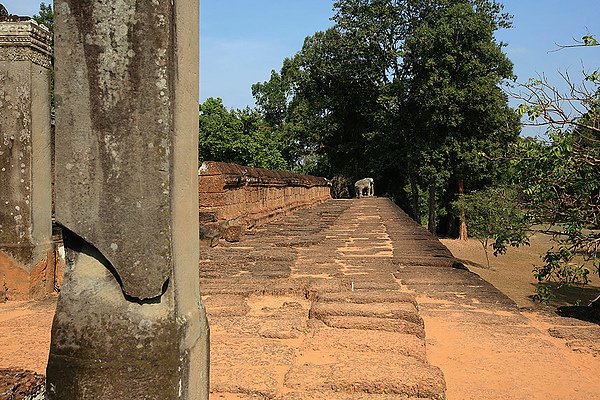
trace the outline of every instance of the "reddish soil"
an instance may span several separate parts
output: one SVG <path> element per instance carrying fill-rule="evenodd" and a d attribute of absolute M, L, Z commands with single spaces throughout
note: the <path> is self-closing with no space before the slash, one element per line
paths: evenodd
<path fill-rule="evenodd" d="M 429 361 L 443 370 L 446 379 L 448 399 L 464 400 L 477 399 L 537 399 L 541 400 L 596 399 L 600 398 L 597 372 L 600 367 L 598 328 L 583 324 L 579 328 L 564 324 L 555 317 L 529 313 L 517 319 L 517 313 L 476 315 L 482 310 L 449 310 L 454 304 L 429 303 L 432 299 L 424 297 L 418 299 L 426 310 L 422 314 L 425 321 L 428 338 L 427 345 Z M 557 329 L 563 329 L 573 333 L 580 329 L 588 335 L 582 347 L 552 336 L 550 332 Z"/>
<path fill-rule="evenodd" d="M 531 270 L 541 264 L 541 257 L 552 245 L 549 235 L 537 234 L 531 238 L 531 246 L 509 249 L 507 253 L 498 257 L 490 256 L 491 265 L 488 269 L 482 245 L 477 241 L 441 240 L 469 269 L 491 283 L 514 301 L 523 311 L 495 312 L 488 322 L 475 318 L 464 319 L 465 315 L 483 312 L 478 304 L 466 305 L 464 301 L 448 301 L 441 304 L 430 297 L 418 299 L 427 311 L 422 313 L 425 320 L 428 337 L 428 355 L 431 362 L 443 368 L 446 378 L 448 399 L 519 399 L 600 399 L 597 373 L 600 363 L 600 330 L 598 326 L 581 321 L 557 316 L 553 307 L 545 307 L 531 301 L 536 281 Z M 597 277 L 592 277 L 592 284 L 560 289 L 552 301 L 552 306 L 586 303 L 600 294 Z M 497 316 L 503 318 L 502 329 L 493 329 Z M 479 393 L 472 391 L 473 385 L 487 389 Z M 457 306 L 468 308 L 456 310 Z"/>
<path fill-rule="evenodd" d="M 441 242 L 450 249 L 455 257 L 463 261 L 468 268 L 495 286 L 517 303 L 519 307 L 527 308 L 536 307 L 531 298 L 535 291 L 536 280 L 533 274 L 534 267 L 542 265 L 542 256 L 554 244 L 549 235 L 537 233 L 530 238 L 530 246 L 524 246 L 517 248 L 509 248 L 506 254 L 495 257 L 490 253 L 490 268 L 487 267 L 485 253 L 479 241 L 472 239 L 464 241 L 449 239 L 442 239 Z M 565 305 L 573 305 L 577 303 L 586 304 L 600 295 L 600 280 L 597 275 L 590 274 L 591 285 L 576 285 L 570 288 L 565 287 L 555 291 L 555 296 L 550 303 L 554 306 Z"/>
<path fill-rule="evenodd" d="M 43 301 L 11 301 L 4 303 L 0 303 L 0 368 L 18 368 L 33 371 L 40 374 L 45 374 L 50 342 L 50 331 L 56 303 L 56 298 L 50 298 Z"/>

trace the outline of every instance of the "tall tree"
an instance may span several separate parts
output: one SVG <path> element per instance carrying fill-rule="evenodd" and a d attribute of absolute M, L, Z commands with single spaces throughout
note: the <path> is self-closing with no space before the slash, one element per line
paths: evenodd
<path fill-rule="evenodd" d="M 47 4 L 41 1 L 38 14 L 34 15 L 33 19 L 40 24 L 45 25 L 50 31 L 52 34 L 54 31 L 54 13 L 53 8 L 51 3 Z"/>
<path fill-rule="evenodd" d="M 277 121 L 285 120 L 283 131 L 299 146 L 298 150 L 305 153 L 299 158 L 306 162 L 311 158 L 319 160 L 321 165 L 319 172 L 328 175 L 343 175 L 349 177 L 355 177 L 368 171 L 369 158 L 367 154 L 368 150 L 369 133 L 373 131 L 377 97 L 377 87 L 373 85 L 366 75 L 370 70 L 368 66 L 369 62 L 365 57 L 358 57 L 356 47 L 338 30 L 333 28 L 323 32 L 318 32 L 306 38 L 302 49 L 292 58 L 285 61 L 281 74 L 273 73 L 270 80 L 253 86 L 254 93 L 259 109 L 266 115 L 278 115 Z M 281 106 L 285 97 L 287 103 L 285 107 Z M 283 108 L 286 112 L 280 113 Z"/>
<path fill-rule="evenodd" d="M 518 136 L 519 128 L 517 114 L 507 106 L 507 97 L 499 86 L 502 82 L 513 77 L 512 64 L 502 51 L 502 44 L 495 40 L 494 33 L 498 28 L 510 26 L 510 17 L 502 12 L 502 6 L 495 1 L 477 0 L 450 0 L 433 2 L 426 7 L 426 11 L 407 38 L 403 60 L 408 83 L 408 112 L 418 137 L 422 174 L 427 179 L 421 183 L 429 187 L 430 230 L 435 233 L 435 221 L 433 217 L 436 192 L 455 181 L 456 189 L 479 183 L 494 170 L 486 158 L 480 156 L 481 151 L 491 151 L 515 141 Z"/>
<path fill-rule="evenodd" d="M 262 83 L 255 83 L 252 87 L 252 93 L 255 98 L 258 111 L 261 112 L 265 119 L 273 128 L 278 129 L 282 128 L 287 119 L 288 107 L 288 100 L 291 93 L 291 89 L 290 85 L 280 73 L 272 70 L 270 80 Z"/>
<path fill-rule="evenodd" d="M 480 242 L 484 250 L 488 268 L 490 267 L 489 252 L 490 245 L 493 249 L 494 256 L 505 253 L 508 246 L 515 247 L 523 245 L 529 245 L 527 230 L 529 228 L 528 219 L 520 206 L 520 193 L 515 186 L 496 186 L 480 191 L 475 191 L 463 196 L 455 202 L 454 206 L 464 210 L 464 215 L 469 219 L 472 236 Z"/>
<path fill-rule="evenodd" d="M 368 83 L 377 89 L 377 96 L 374 113 L 376 124 L 370 135 L 370 156 L 376 177 L 380 179 L 379 186 L 387 189 L 387 193 L 400 202 L 407 181 L 411 184 L 413 218 L 420 222 L 418 201 L 417 172 L 415 168 L 419 138 L 415 136 L 410 123 L 406 117 L 406 104 L 409 97 L 406 72 L 403 66 L 406 40 L 426 10 L 426 2 L 411 0 L 338 0 L 334 4 L 336 27 L 347 39 L 356 53 L 355 57 L 369 60 L 369 68 L 363 68 L 362 73 Z"/>
<path fill-rule="evenodd" d="M 494 143 L 513 140 L 517 133 L 517 118 L 507 105 L 507 99 L 497 85 L 512 74 L 512 66 L 492 35 L 501 26 L 508 26 L 508 16 L 501 13 L 501 6 L 491 0 L 339 0 L 334 3 L 334 27 L 324 32 L 319 32 L 307 38 L 301 50 L 292 58 L 286 60 L 280 73 L 273 72 L 271 80 L 254 86 L 258 106 L 266 119 L 271 119 L 289 133 L 293 132 L 293 143 L 304 142 L 321 167 L 319 173 L 342 178 L 335 181 L 347 182 L 367 175 L 376 178 L 379 188 L 402 204 L 412 203 L 413 215 L 419 221 L 420 187 L 430 187 L 431 199 L 443 199 L 447 207 L 453 198 L 442 197 L 449 181 L 457 181 L 463 170 L 462 182 L 467 186 L 483 180 L 480 175 L 490 169 L 489 158 L 475 158 L 482 146 L 491 147 Z M 457 159 L 460 165 L 453 169 L 447 165 Z M 410 199 L 406 196 L 405 187 L 409 187 Z"/>
<path fill-rule="evenodd" d="M 38 14 L 34 15 L 33 18 L 36 22 L 47 27 L 51 34 L 51 47 L 53 52 L 54 46 L 54 12 L 52 4 L 47 4 L 41 1 Z M 53 109 L 55 104 L 54 89 L 54 58 L 52 55 L 52 63 L 50 83 L 51 105 Z"/>
<path fill-rule="evenodd" d="M 297 55 L 284 60 L 281 72 L 272 71 L 270 80 L 252 85 L 252 93 L 256 100 L 257 110 L 272 127 L 275 134 L 284 142 L 283 155 L 291 168 L 299 172 L 310 173 L 327 174 L 319 164 L 323 164 L 321 157 L 320 135 L 323 131 L 324 122 L 316 114 L 313 108 L 306 99 L 296 94 L 303 74 L 300 69 L 301 57 Z"/>

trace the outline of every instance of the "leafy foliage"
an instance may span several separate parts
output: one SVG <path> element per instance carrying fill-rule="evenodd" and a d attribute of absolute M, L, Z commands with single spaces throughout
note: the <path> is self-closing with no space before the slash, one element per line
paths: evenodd
<path fill-rule="evenodd" d="M 51 36 L 51 47 L 53 52 L 54 46 L 54 12 L 52 4 L 46 4 L 43 2 L 41 2 L 39 7 L 40 7 L 38 14 L 34 15 L 33 18 L 36 22 L 45 26 L 49 29 Z M 49 88 L 51 99 L 51 106 L 53 109 L 55 104 L 54 87 L 54 69 L 52 66 L 50 75 L 50 88 Z M 52 65 L 54 64 L 54 59 L 52 55 Z"/>
<path fill-rule="evenodd" d="M 512 65 L 492 36 L 495 30 L 509 25 L 509 17 L 501 12 L 501 6 L 493 0 L 339 0 L 334 3 L 334 27 L 306 38 L 303 47 L 294 57 L 285 60 L 280 72 L 273 72 L 269 81 L 255 84 L 252 89 L 260 111 L 295 147 L 295 155 L 299 165 L 312 166 L 314 172 L 351 181 L 367 176 L 375 177 L 380 192 L 394 198 L 403 205 L 409 203 L 405 189 L 409 181 L 414 212 L 418 206 L 421 187 L 434 186 L 433 195 L 447 207 L 454 198 L 443 193 L 459 179 L 467 180 L 469 188 L 476 188 L 493 178 L 497 166 L 481 155 L 482 149 L 489 153 L 516 139 L 518 131 L 518 117 L 507 105 L 507 98 L 498 86 L 501 81 L 512 76 Z"/>
<path fill-rule="evenodd" d="M 526 229 L 529 225 L 529 220 L 519 205 L 520 201 L 517 190 L 513 187 L 494 187 L 466 194 L 453 203 L 456 209 L 463 210 L 469 224 L 470 234 L 477 239 L 482 245 L 486 254 L 487 266 L 490 267 L 489 254 L 489 247 L 492 246 L 494 256 L 505 253 L 508 246 L 517 247 L 524 244 L 529 245 Z"/>
<path fill-rule="evenodd" d="M 38 14 L 34 15 L 33 19 L 40 24 L 45 25 L 50 31 L 52 34 L 54 31 L 54 13 L 53 9 L 52 4 L 46 4 L 41 1 Z"/>
<path fill-rule="evenodd" d="M 547 225 L 546 231 L 553 233 L 557 245 L 544 256 L 544 265 L 534 270 L 539 283 L 555 282 L 561 285 L 570 285 L 574 283 L 587 283 L 590 269 L 600 275 L 600 82 L 595 71 L 584 76 L 580 84 L 573 83 L 567 74 L 563 74 L 569 92 L 563 93 L 543 77 L 524 84 L 517 96 L 524 102 L 519 108 L 520 113 L 527 116 L 531 124 L 548 126 L 548 141 L 529 139 L 523 140 L 516 146 L 515 179 L 526 195 L 525 204 L 533 220 Z M 537 294 L 538 300 L 548 300 L 549 292 L 543 284 Z M 580 45 L 587 46 L 598 46 L 593 36 L 585 36 Z"/>
<path fill-rule="evenodd" d="M 282 155 L 282 143 L 278 137 L 274 136 L 271 128 L 257 112 L 249 109 L 228 111 L 224 106 L 221 99 L 208 98 L 200 107 L 200 122 L 199 149 L 201 160 L 207 160 L 228 162 L 257 167 L 272 169 L 286 169 L 287 164 Z"/>
<path fill-rule="evenodd" d="M 417 151 L 414 155 L 413 168 L 417 168 L 420 184 L 435 187 L 439 192 L 457 182 L 471 190 L 483 187 L 496 179 L 500 166 L 493 162 L 493 158 L 481 157 L 482 153 L 494 153 L 516 140 L 519 131 L 518 116 L 507 106 L 507 95 L 499 88 L 502 82 L 513 77 L 512 64 L 502 51 L 502 44 L 496 42 L 493 35 L 496 28 L 509 26 L 509 17 L 501 12 L 501 6 L 494 2 L 444 1 L 426 12 L 405 43 L 404 66 L 408 80 L 407 112 L 416 137 Z M 435 233 L 435 220 L 432 215 L 434 199 L 430 199 L 430 230 Z M 445 198 L 451 202 L 457 196 L 455 191 Z"/>
<path fill-rule="evenodd" d="M 600 261 L 598 255 L 600 240 L 600 136 L 591 137 L 574 128 L 550 133 L 548 142 L 532 139 L 523 140 L 516 148 L 519 155 L 516 165 L 517 178 L 525 196 L 524 202 L 530 216 L 534 222 L 546 225 L 545 231 L 554 235 L 557 245 L 544 256 L 544 265 L 535 269 L 535 275 L 540 283 L 553 282 L 563 285 L 588 282 L 589 267 L 599 273 Z M 547 298 L 544 292 L 538 292 L 538 299 L 543 300 Z"/>

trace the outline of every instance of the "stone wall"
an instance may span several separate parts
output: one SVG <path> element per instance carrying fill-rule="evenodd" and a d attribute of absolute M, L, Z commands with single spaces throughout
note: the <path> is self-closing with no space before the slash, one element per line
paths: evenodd
<path fill-rule="evenodd" d="M 200 234 L 203 244 L 216 245 L 221 237 L 228 241 L 239 241 L 246 230 L 295 209 L 309 207 L 329 200 L 331 184 L 327 179 L 287 172 L 269 170 L 219 162 L 205 161 L 198 171 Z"/>

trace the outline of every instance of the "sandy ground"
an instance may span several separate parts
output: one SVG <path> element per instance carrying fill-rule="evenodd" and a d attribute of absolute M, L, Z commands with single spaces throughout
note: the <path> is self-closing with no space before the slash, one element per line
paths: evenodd
<path fill-rule="evenodd" d="M 525 314 L 523 319 L 518 319 L 516 314 L 502 314 L 490 315 L 491 318 L 502 318 L 507 321 L 504 328 L 499 328 L 494 321 L 468 321 L 463 312 L 448 312 L 442 309 L 429 309 L 428 303 L 431 299 L 419 298 L 422 314 L 426 324 L 428 361 L 441 368 L 445 375 L 447 400 L 522 400 L 583 400 L 600 399 L 600 387 L 598 383 L 598 371 L 600 367 L 600 357 L 598 353 L 590 353 L 590 341 L 583 347 L 569 347 L 570 343 L 560 338 L 554 338 L 549 334 L 550 330 L 559 328 L 556 318 L 545 318 L 537 312 Z M 579 327 L 559 327 L 565 329 L 590 331 L 595 328 L 583 325 Z"/>
<path fill-rule="evenodd" d="M 531 238 L 531 247 L 510 248 L 505 255 L 490 258 L 492 268 L 487 268 L 485 254 L 479 242 L 475 240 L 463 241 L 443 239 L 443 244 L 472 271 L 478 274 L 516 302 L 522 312 L 501 311 L 489 316 L 488 321 L 467 315 L 475 315 L 482 311 L 452 302 L 445 304 L 428 297 L 418 298 L 426 325 L 428 360 L 443 369 L 446 379 L 448 400 L 504 399 L 575 400 L 600 399 L 600 387 L 597 376 L 600 365 L 600 330 L 597 325 L 555 315 L 553 307 L 545 307 L 531 301 L 531 296 L 535 290 L 534 266 L 542 264 L 540 257 L 552 245 L 548 236 L 538 234 Z M 552 305 L 570 305 L 580 301 L 584 304 L 600 294 L 597 277 L 592 277 L 592 284 L 559 291 Z"/>
<path fill-rule="evenodd" d="M 34 371 L 41 374 L 45 374 L 50 342 L 50 334 L 53 315 L 55 310 L 57 297 L 53 297 L 43 301 L 12 301 L 0 304 L 0 368 L 17 368 Z"/>
<path fill-rule="evenodd" d="M 451 239 L 441 239 L 442 243 L 451 250 L 454 256 L 462 261 L 471 271 L 476 273 L 484 279 L 491 283 L 517 303 L 518 307 L 527 308 L 538 306 L 530 300 L 535 291 L 536 280 L 533 274 L 534 267 L 542 265 L 541 257 L 552 245 L 551 238 L 547 235 L 537 233 L 530 238 L 530 245 L 517 248 L 509 248 L 506 254 L 495 257 L 490 253 L 490 268 L 487 267 L 485 253 L 479 241 L 472 239 L 468 241 L 462 241 Z M 574 305 L 579 299 L 583 306 L 600 294 L 600 278 L 590 275 L 591 285 L 580 285 L 570 288 L 566 288 L 556 291 L 556 297 L 551 301 L 552 306 L 567 305 Z"/>

